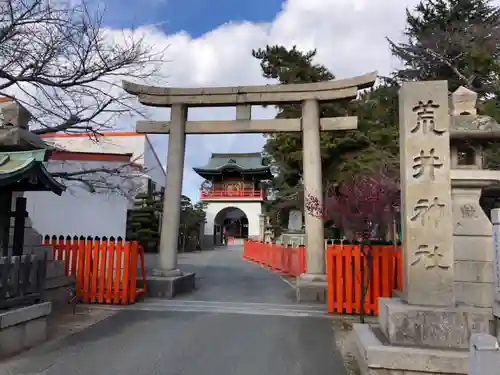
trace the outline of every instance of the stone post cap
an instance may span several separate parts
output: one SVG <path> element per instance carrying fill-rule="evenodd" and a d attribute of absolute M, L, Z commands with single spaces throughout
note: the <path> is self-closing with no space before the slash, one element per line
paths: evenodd
<path fill-rule="evenodd" d="M 491 221 L 493 225 L 499 225 L 500 223 L 500 209 L 492 209 L 490 213 Z"/>
<path fill-rule="evenodd" d="M 471 346 L 475 348 L 477 350 L 493 350 L 497 351 L 500 350 L 500 347 L 497 340 L 494 336 L 488 334 L 482 333 L 476 333 L 471 335 Z"/>
<path fill-rule="evenodd" d="M 478 95 L 475 91 L 470 90 L 463 86 L 460 86 L 456 91 L 452 93 L 451 98 L 452 116 L 467 115 L 476 115 L 477 111 L 476 106 Z"/>
<path fill-rule="evenodd" d="M 29 130 L 28 124 L 31 119 L 32 115 L 25 107 L 20 104 L 9 98 L 0 98 L 0 126 L 6 126 L 17 127 Z"/>

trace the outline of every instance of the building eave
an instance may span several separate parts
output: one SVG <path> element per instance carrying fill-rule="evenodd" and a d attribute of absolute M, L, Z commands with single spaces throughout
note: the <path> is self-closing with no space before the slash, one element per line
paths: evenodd
<path fill-rule="evenodd" d="M 265 178 L 272 178 L 272 175 L 270 171 L 269 167 L 265 167 L 257 169 L 244 169 L 233 164 L 216 169 L 193 168 L 194 171 L 199 175 L 204 178 L 211 176 L 219 176 L 223 174 L 227 169 L 235 169 L 239 172 L 244 175 L 257 175 L 264 179 Z"/>
<path fill-rule="evenodd" d="M 61 150 L 57 150 L 51 152 L 50 160 L 83 161 L 99 161 L 118 162 L 122 162 L 127 163 L 131 161 L 132 157 L 132 153 L 109 153 L 87 152 L 78 152 Z"/>
<path fill-rule="evenodd" d="M 36 150 L 31 152 L 21 151 L 22 152 L 1 153 L 0 158 L 1 167 L 0 172 L 0 187 L 12 191 L 51 191 L 60 196 L 67 187 L 56 180 L 46 168 L 43 163 L 45 150 Z"/>

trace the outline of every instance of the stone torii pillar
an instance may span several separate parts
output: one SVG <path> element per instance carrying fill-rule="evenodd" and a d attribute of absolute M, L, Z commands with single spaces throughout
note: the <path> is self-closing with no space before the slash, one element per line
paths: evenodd
<path fill-rule="evenodd" d="M 166 190 L 164 200 L 164 207 L 168 212 L 162 221 L 158 269 L 154 271 L 154 276 L 165 279 L 171 279 L 187 277 L 177 267 L 177 239 L 179 223 L 186 134 L 266 133 L 287 132 L 302 132 L 304 149 L 303 162 L 304 187 L 307 194 L 316 198 L 322 204 L 322 182 L 320 144 L 320 131 L 357 129 L 357 117 L 320 118 L 319 103 L 356 98 L 358 90 L 373 86 L 377 76 L 375 72 L 348 79 L 299 84 L 228 87 L 186 88 L 171 88 L 147 86 L 123 81 L 125 91 L 138 97 L 140 103 L 148 106 L 161 107 L 171 107 L 171 121 L 138 121 L 137 132 L 151 134 L 169 134 L 167 162 Z M 297 296 L 301 299 L 324 299 L 326 287 L 323 219 L 306 210 L 306 250 L 307 272 L 299 279 Z M 251 120 L 251 105 L 274 105 L 277 104 L 302 104 L 302 119 Z M 188 107 L 216 107 L 219 106 L 236 106 L 236 120 L 226 121 L 187 121 Z M 153 279 L 148 289 L 155 289 Z M 173 285 L 190 283 L 172 283 Z M 154 295 L 165 295 L 159 292 Z"/>

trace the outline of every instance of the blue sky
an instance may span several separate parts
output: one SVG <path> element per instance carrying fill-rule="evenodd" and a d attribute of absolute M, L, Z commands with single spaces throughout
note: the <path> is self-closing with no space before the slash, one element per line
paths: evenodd
<path fill-rule="evenodd" d="M 146 26 L 137 30 L 151 48 L 158 53 L 167 51 L 160 69 L 162 78 L 153 78 L 143 83 L 175 87 L 234 86 L 276 83 L 262 77 L 260 64 L 251 54 L 252 49 L 278 44 L 289 48 L 295 45 L 303 51 L 317 50 L 316 62 L 324 65 L 339 78 L 352 77 L 376 70 L 383 74 L 389 73 L 394 67 L 386 38 L 399 39 L 404 29 L 406 7 L 412 7 L 420 0 L 248 0 L 89 0 L 104 7 L 104 25 L 118 32 L 114 34 L 117 38 L 131 33 L 121 33 L 121 29 L 133 29 Z M 183 188 L 183 192 L 195 201 L 199 196 L 199 190 L 202 180 L 191 168 L 206 165 L 211 153 L 254 152 L 262 150 L 265 139 L 260 135 L 229 135 L 194 135 L 187 137 Z M 234 120 L 234 108 L 196 108 L 189 111 L 189 120 Z M 168 135 L 154 135 L 152 141 L 162 162 L 166 159 Z M 169 110 L 165 108 L 148 108 L 151 120 L 169 120 Z M 252 112 L 252 119 L 272 118 L 275 114 L 274 108 L 269 107 L 265 110 L 256 107 Z M 128 118 L 117 125 L 122 128 L 135 128 L 135 118 Z"/>
<path fill-rule="evenodd" d="M 147 24 L 158 24 L 162 30 L 168 34 L 173 34 L 180 31 L 185 31 L 195 38 L 228 22 L 248 21 L 253 22 L 270 22 L 280 10 L 284 0 L 253 0 L 249 1 L 233 0 L 145 0 L 141 1 L 133 0 L 105 0 L 103 3 L 106 8 L 104 21 L 106 25 L 115 28 L 123 28 L 134 27 Z"/>
<path fill-rule="evenodd" d="M 285 0 L 256 0 L 248 1 L 226 0 L 114 0 L 106 0 L 97 3 L 104 12 L 104 26 L 114 29 L 135 28 L 146 25 L 155 25 L 158 30 L 164 33 L 165 38 L 171 37 L 175 34 L 182 32 L 189 34 L 191 40 L 200 40 L 207 34 L 228 23 L 235 24 L 246 22 L 257 24 L 271 23 L 282 9 Z M 199 190 L 202 179 L 193 171 L 192 167 L 205 165 L 211 152 L 257 152 L 262 150 L 264 139 L 258 135 L 239 135 L 234 137 L 227 136 L 188 136 L 186 147 L 183 193 L 189 196 L 194 201 L 199 199 Z M 166 164 L 167 136 L 153 134 L 150 138 L 162 162 Z M 182 74 L 169 72 L 170 78 L 168 83 L 177 86 L 197 86 L 201 83 L 191 81 L 192 70 L 184 79 Z M 224 78 L 215 78 L 211 84 L 219 85 L 240 83 L 231 78 L 224 82 Z M 190 53 L 182 51 L 173 57 L 174 62 L 182 59 Z M 254 83 L 254 78 L 248 81 L 248 74 L 241 74 L 242 80 L 246 83 Z M 210 118 L 212 114 L 206 111 L 199 114 L 200 119 Z M 166 111 L 162 111 L 158 118 L 164 119 L 168 116 Z M 247 48 L 245 52 L 251 60 L 251 48 Z M 215 116 L 226 116 L 223 110 Z M 223 49 L 217 48 L 221 55 L 225 55 Z M 231 42 L 238 43 L 236 35 Z M 203 67 L 199 67 L 197 71 L 203 71 Z M 261 76 L 259 68 L 257 77 Z M 200 61 L 205 59 L 200 56 Z"/>

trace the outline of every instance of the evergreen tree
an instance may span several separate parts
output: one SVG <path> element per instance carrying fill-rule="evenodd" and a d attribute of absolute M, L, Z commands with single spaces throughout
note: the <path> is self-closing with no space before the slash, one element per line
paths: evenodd
<path fill-rule="evenodd" d="M 159 216 L 162 211 L 161 207 L 162 203 L 162 193 L 144 192 L 139 194 L 135 197 L 134 206 L 129 212 L 127 223 L 127 230 L 126 239 L 132 241 L 138 241 L 144 248 L 145 252 L 157 252 L 160 237 L 159 228 Z"/>
<path fill-rule="evenodd" d="M 397 95 L 397 88 L 393 85 L 385 85 L 380 88 L 366 92 L 359 101 L 351 102 L 346 100 L 333 103 L 325 103 L 320 106 L 321 117 L 335 117 L 355 114 L 359 117 L 358 130 L 321 133 L 321 151 L 323 176 L 325 185 L 331 185 L 341 181 L 347 174 L 358 173 L 373 169 L 375 165 L 393 164 L 394 152 L 397 147 L 397 110 L 395 113 L 393 100 Z M 264 77 L 277 80 L 281 83 L 305 83 L 331 80 L 335 78 L 327 68 L 313 61 L 317 51 L 301 52 L 295 47 L 289 50 L 282 46 L 268 46 L 264 49 L 254 50 L 251 54 L 260 61 Z M 292 194 L 301 183 L 302 169 L 302 138 L 300 133 L 277 133 L 268 135 L 264 151 L 268 154 L 278 174 L 271 184 L 272 188 L 283 193 L 287 191 Z M 301 105 L 279 105 L 277 118 L 299 118 L 301 114 Z"/>
<path fill-rule="evenodd" d="M 368 174 L 384 165 L 393 168 L 398 168 L 397 93 L 397 85 L 389 83 L 365 92 L 358 101 L 343 101 L 320 104 L 321 117 L 333 117 L 351 115 L 358 115 L 358 130 L 347 131 L 321 132 L 321 151 L 324 186 L 328 188 L 342 182 L 346 177 L 355 174 Z M 278 175 L 269 183 L 276 200 L 267 205 L 266 209 L 274 219 L 273 224 L 280 226 L 286 225 L 286 212 L 293 208 L 304 209 L 304 195 L 301 183 L 302 171 L 302 137 L 300 133 L 276 133 L 267 135 L 264 151 L 272 162 L 273 169 Z M 251 54 L 260 61 L 264 77 L 277 80 L 281 83 L 305 83 L 331 80 L 336 77 L 322 65 L 314 63 L 315 51 L 303 52 L 294 47 L 290 49 L 280 46 L 268 46 L 264 49 L 254 50 Z M 301 114 L 301 105 L 279 105 L 277 118 L 299 118 Z"/>
<path fill-rule="evenodd" d="M 451 93 L 463 85 L 479 94 L 478 110 L 480 114 L 488 115 L 500 122 L 500 93 L 498 81 L 500 74 L 500 8 L 492 5 L 491 0 L 428 0 L 418 3 L 413 12 L 407 11 L 407 25 L 405 30 L 406 42 L 397 44 L 389 40 L 391 50 L 394 55 L 402 60 L 404 68 L 396 71 L 393 76 L 400 81 L 419 80 L 447 80 Z M 500 165 L 500 143 L 495 141 L 485 146 L 485 168 L 498 169 Z"/>
<path fill-rule="evenodd" d="M 193 205 L 189 197 L 182 195 L 181 200 L 180 226 L 179 229 L 179 238 L 178 242 L 179 246 L 179 251 L 194 250 L 200 240 L 199 236 L 200 234 L 200 226 L 205 223 L 205 214 L 204 209 L 206 208 L 206 204 L 200 201 Z"/>
<path fill-rule="evenodd" d="M 407 25 L 405 30 L 406 42 L 396 44 L 389 40 L 391 51 L 394 55 L 401 59 L 404 64 L 404 68 L 396 72 L 396 77 L 404 81 L 413 80 L 448 80 L 450 91 L 454 91 L 462 85 L 477 92 L 482 97 L 498 92 L 498 75 L 500 71 L 500 66 L 498 62 L 500 57 L 500 9 L 492 5 L 490 0 L 427 0 L 421 2 L 415 7 L 414 12 L 407 11 Z"/>

